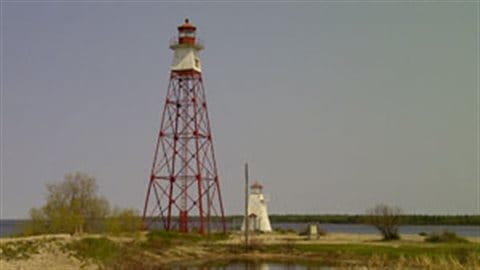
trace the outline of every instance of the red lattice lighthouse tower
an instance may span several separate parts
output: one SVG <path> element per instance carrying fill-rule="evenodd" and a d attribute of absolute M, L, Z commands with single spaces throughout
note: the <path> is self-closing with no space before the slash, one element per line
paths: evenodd
<path fill-rule="evenodd" d="M 160 224 L 166 230 L 177 230 L 186 232 L 193 228 L 203 233 L 207 230 L 225 231 L 226 227 L 218 173 L 214 152 L 212 134 L 207 109 L 206 97 L 203 85 L 201 65 L 199 55 L 203 47 L 196 39 L 196 27 L 186 19 L 184 24 L 178 26 L 178 37 L 171 42 L 170 47 L 174 52 L 174 56 L 171 67 L 170 80 L 163 110 L 146 197 L 143 214 L 144 221 L 148 227 L 153 223 Z"/>

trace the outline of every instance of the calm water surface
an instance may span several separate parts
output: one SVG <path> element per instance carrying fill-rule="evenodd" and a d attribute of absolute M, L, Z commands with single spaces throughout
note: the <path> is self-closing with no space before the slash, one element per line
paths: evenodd
<path fill-rule="evenodd" d="M 454 232 L 461 236 L 467 237 L 472 236 L 480 236 L 480 226 L 464 225 L 405 225 L 399 227 L 400 231 L 400 234 L 418 234 L 422 232 L 428 233 L 439 232 L 446 230 Z M 360 224 L 330 224 L 319 224 L 320 228 L 331 233 L 344 233 L 367 234 L 374 234 L 379 232 L 372 226 Z M 307 223 L 278 223 L 271 226 L 274 228 L 291 229 L 298 232 L 303 231 L 307 227 Z"/>
<path fill-rule="evenodd" d="M 266 263 L 260 262 L 256 262 L 239 261 L 235 262 L 231 262 L 226 264 L 211 264 L 198 266 L 182 267 L 173 267 L 172 270 L 330 270 L 337 269 L 334 267 L 324 266 L 313 264 L 304 265 L 296 263 L 274 263 L 270 262 Z"/>

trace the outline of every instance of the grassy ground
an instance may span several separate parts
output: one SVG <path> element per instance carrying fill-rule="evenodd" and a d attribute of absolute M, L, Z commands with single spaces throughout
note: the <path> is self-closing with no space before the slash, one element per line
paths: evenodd
<path fill-rule="evenodd" d="M 410 268 L 431 269 L 480 269 L 480 237 L 473 237 L 465 241 L 460 241 L 456 238 L 451 241 L 430 243 L 425 241 L 428 236 L 410 235 L 404 235 L 403 240 L 393 241 L 381 241 L 380 237 L 375 235 L 329 234 L 316 240 L 310 240 L 291 234 L 285 235 L 260 235 L 253 238 L 253 259 L 257 256 L 261 257 L 265 254 L 274 255 L 302 261 L 320 262 L 321 264 L 347 268 L 358 266 L 366 266 L 373 269 L 383 268 L 400 269 Z M 229 248 L 241 249 L 242 245 L 235 241 L 235 237 L 228 242 L 234 245 Z"/>
<path fill-rule="evenodd" d="M 376 245 L 362 244 L 311 244 L 287 246 L 282 244 L 269 246 L 264 251 L 271 253 L 295 254 L 301 257 L 312 259 L 317 259 L 329 265 L 345 266 L 362 265 L 393 266 L 401 260 L 403 265 L 413 267 L 425 267 L 441 261 L 445 262 L 450 261 L 462 266 L 473 265 L 480 267 L 480 248 L 473 244 L 441 244 L 433 246 L 427 246 L 407 244 L 401 244 L 397 246 Z"/>
<path fill-rule="evenodd" d="M 405 235 L 402 240 L 389 242 L 381 241 L 378 235 L 328 234 L 315 240 L 310 240 L 292 233 L 263 234 L 252 237 L 249 252 L 246 253 L 242 235 L 233 233 L 229 235 L 216 234 L 205 237 L 197 234 L 187 234 L 160 232 L 152 232 L 147 234 L 118 236 L 89 235 L 78 237 L 65 236 L 60 238 L 19 238 L 7 241 L 0 240 L 0 269 L 44 269 L 51 264 L 63 266 L 56 269 L 95 269 L 97 265 L 107 269 L 157 269 L 162 266 L 211 262 L 226 262 L 232 260 L 275 261 L 292 261 L 335 266 L 346 269 L 363 265 L 369 269 L 402 269 L 415 267 L 422 269 L 480 269 L 480 237 L 470 238 L 468 242 L 443 243 L 439 242 L 430 243 L 425 241 L 427 236 Z M 46 263 L 39 263 L 40 259 Z"/>

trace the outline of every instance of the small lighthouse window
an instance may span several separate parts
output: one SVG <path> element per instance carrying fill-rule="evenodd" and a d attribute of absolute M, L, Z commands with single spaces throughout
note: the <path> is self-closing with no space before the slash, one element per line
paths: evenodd
<path fill-rule="evenodd" d="M 180 37 L 193 37 L 195 36 L 194 32 L 181 32 L 180 35 Z"/>

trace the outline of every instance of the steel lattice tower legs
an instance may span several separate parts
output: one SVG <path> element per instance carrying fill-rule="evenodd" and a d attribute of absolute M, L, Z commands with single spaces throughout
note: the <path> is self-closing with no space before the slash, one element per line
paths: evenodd
<path fill-rule="evenodd" d="M 211 129 L 208 116 L 205 92 L 203 86 L 201 73 L 193 71 L 184 72 L 172 71 L 166 99 L 163 110 L 146 197 L 143 214 L 144 220 L 148 228 L 153 223 L 159 222 L 165 230 L 177 230 L 186 232 L 195 227 L 201 233 L 212 230 L 226 232 L 226 226 L 217 168 L 214 152 Z"/>

